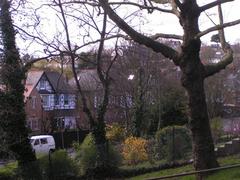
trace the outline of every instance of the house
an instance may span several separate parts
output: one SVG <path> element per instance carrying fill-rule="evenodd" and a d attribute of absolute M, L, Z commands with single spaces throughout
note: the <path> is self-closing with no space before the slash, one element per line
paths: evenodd
<path fill-rule="evenodd" d="M 67 82 L 63 75 L 57 72 L 33 70 L 28 72 L 27 77 L 25 84 L 25 88 L 26 90 L 24 94 L 25 98 L 25 105 L 26 117 L 27 123 L 33 132 L 38 133 L 42 133 L 51 132 L 55 130 L 70 129 L 76 128 L 78 118 L 79 118 L 77 109 L 76 96 L 76 92 Z"/>
<path fill-rule="evenodd" d="M 78 78 L 81 88 L 84 93 L 84 95 L 87 100 L 88 107 L 91 111 L 94 117 L 95 116 L 97 115 L 97 110 L 103 99 L 103 91 L 102 84 L 98 76 L 97 71 L 98 70 L 90 68 L 88 69 L 82 69 L 78 74 Z M 107 111 L 105 115 L 105 120 L 107 124 L 110 124 L 114 122 L 123 123 L 126 121 L 127 117 L 127 110 L 129 110 L 132 106 L 132 97 L 133 96 L 127 95 L 125 90 L 124 93 L 118 89 L 113 81 L 110 86 L 109 102 L 108 105 Z M 82 128 L 88 128 L 89 125 L 87 117 L 83 111 L 80 111 L 81 123 Z M 69 82 L 72 86 L 76 88 L 75 78 L 74 80 L 74 78 L 69 81 Z M 82 108 L 79 109 L 82 110 Z"/>

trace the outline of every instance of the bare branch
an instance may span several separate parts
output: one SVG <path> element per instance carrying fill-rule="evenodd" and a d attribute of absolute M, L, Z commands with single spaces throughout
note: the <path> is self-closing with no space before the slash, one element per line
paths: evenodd
<path fill-rule="evenodd" d="M 228 43 L 226 43 L 224 30 L 223 26 L 219 31 L 220 42 L 223 50 L 225 54 L 224 53 L 223 59 L 219 62 L 218 63 L 205 66 L 205 77 L 211 76 L 212 75 L 218 72 L 223 69 L 225 69 L 231 62 L 232 64 L 233 58 L 233 51 Z M 223 15 L 221 5 L 220 3 L 218 6 L 218 12 L 220 25 L 223 25 L 224 21 L 223 19 Z"/>
<path fill-rule="evenodd" d="M 80 94 L 83 106 L 83 110 L 86 114 L 88 117 L 91 129 L 92 128 L 96 125 L 95 124 L 94 119 L 92 114 L 90 110 L 87 105 L 87 101 L 84 93 L 81 86 L 79 81 L 77 77 L 77 74 L 75 68 L 75 55 L 74 55 L 71 47 L 71 43 L 69 33 L 67 21 L 65 16 L 61 1 L 62 0 L 58 0 L 58 4 L 56 1 L 55 3 L 59 5 L 59 7 L 61 11 L 62 19 L 63 17 L 64 26 L 65 34 L 66 32 L 67 42 L 68 48 L 70 52 L 70 56 L 71 60 L 72 69 L 74 77 L 78 90 Z"/>
<path fill-rule="evenodd" d="M 202 6 L 200 8 L 200 12 L 202 12 L 209 9 L 224 3 L 231 2 L 235 0 L 217 0 L 215 1 L 210 3 Z"/>
<path fill-rule="evenodd" d="M 182 36 L 173 34 L 168 34 L 158 33 L 152 36 L 149 36 L 153 39 L 163 38 L 170 39 L 174 39 L 181 40 L 184 38 Z"/>
<path fill-rule="evenodd" d="M 122 19 L 114 12 L 106 0 L 99 0 L 100 3 L 103 8 L 106 12 L 110 18 L 112 20 L 124 31 L 134 40 L 140 44 L 144 44 L 145 46 L 149 47 L 155 51 L 155 52 L 159 52 L 163 54 L 166 57 L 173 60 L 176 65 L 180 64 L 179 63 L 179 54 L 177 51 L 170 47 L 166 45 L 156 41 L 148 37 L 143 35 L 135 30 L 131 27 Z"/>
<path fill-rule="evenodd" d="M 37 58 L 32 59 L 24 64 L 25 69 L 26 68 L 29 67 L 33 64 L 39 61 L 43 60 L 47 60 L 48 58 L 55 57 L 59 56 L 61 54 L 54 54 L 56 55 L 51 54 L 51 55 L 43 57 Z"/>
<path fill-rule="evenodd" d="M 180 2 L 175 0 L 173 0 L 171 1 L 172 9 L 172 10 L 177 17 L 180 17 L 180 13 L 178 9 L 178 8 L 181 9 L 180 6 L 181 8 Z"/>
<path fill-rule="evenodd" d="M 178 8 L 182 8 L 182 3 L 178 0 L 173 0 L 173 1 L 177 6 Z"/>
<path fill-rule="evenodd" d="M 216 73 L 222 70 L 223 69 L 225 69 L 231 62 L 232 64 L 233 58 L 233 52 L 231 48 L 229 48 L 225 54 L 222 60 L 221 60 L 217 63 L 213 64 L 205 65 L 205 77 L 208 77 L 215 74 Z"/>
<path fill-rule="evenodd" d="M 107 37 L 105 37 L 104 40 L 108 40 L 116 38 L 122 38 L 126 40 L 130 40 L 132 39 L 128 36 L 121 34 L 116 34 L 118 35 L 114 35 Z M 73 51 L 76 51 L 84 47 L 88 46 L 92 44 L 95 44 L 101 41 L 101 39 L 97 39 L 97 40 L 86 43 L 80 46 L 76 46 L 75 50 Z"/>
<path fill-rule="evenodd" d="M 211 32 L 219 30 L 223 28 L 234 26 L 238 24 L 240 24 L 240 19 L 236 20 L 231 22 L 225 23 L 221 25 L 217 25 L 201 32 L 199 33 L 195 36 L 195 39 L 197 39 Z"/>
<path fill-rule="evenodd" d="M 47 45 L 52 48 L 54 49 L 58 49 L 54 46 L 53 46 L 51 42 L 49 43 L 45 41 L 41 38 L 39 36 L 35 36 L 29 33 L 23 29 L 15 25 L 12 25 L 18 30 L 19 30 L 28 36 L 34 39 L 34 40 L 38 40 L 37 41 Z"/>
<path fill-rule="evenodd" d="M 224 28 L 221 28 L 219 31 L 220 42 L 223 50 L 225 53 L 226 45 L 226 41 L 225 37 Z M 219 3 L 218 8 L 219 20 L 221 26 L 223 23 L 224 23 L 222 9 L 220 4 Z"/>
<path fill-rule="evenodd" d="M 105 13 L 104 12 L 103 28 L 102 27 L 101 37 L 98 50 L 97 57 L 97 72 L 99 77 L 101 81 L 105 86 L 106 82 L 106 78 L 105 80 L 101 67 L 101 61 L 102 55 L 104 44 L 104 40 L 106 33 L 106 28 L 107 18 L 107 14 Z"/>
<path fill-rule="evenodd" d="M 174 11 L 173 10 L 165 9 L 154 6 L 149 7 L 149 6 L 139 4 L 131 2 L 109 2 L 109 5 L 132 5 L 137 7 L 141 9 L 152 10 L 150 11 L 156 10 L 162 12 L 174 14 Z"/>
<path fill-rule="evenodd" d="M 146 5 L 142 5 L 137 3 L 131 2 L 109 2 L 109 5 L 131 5 L 137 7 L 141 9 L 144 9 L 152 11 L 156 10 L 161 12 L 170 13 L 174 14 L 173 10 L 165 9 L 159 7 L 153 6 L 150 7 Z M 69 1 L 71 2 L 66 2 L 62 4 L 70 4 L 74 3 L 79 4 L 85 4 L 90 5 L 94 7 L 95 5 L 95 7 L 100 6 L 99 4 L 95 2 L 91 2 L 91 3 L 87 1 Z M 150 0 L 149 2 L 151 2 Z"/>
<path fill-rule="evenodd" d="M 106 113 L 109 97 L 109 84 L 110 82 L 107 76 L 104 76 L 102 69 L 102 63 L 101 65 L 102 60 L 102 56 L 104 45 L 104 38 L 106 34 L 107 20 L 107 16 L 106 12 L 104 12 L 103 23 L 103 25 L 101 33 L 101 39 L 99 45 L 97 56 L 97 73 L 100 80 L 104 88 L 103 88 L 104 90 L 103 99 L 97 114 L 98 114 L 98 117 L 97 117 L 99 121 L 103 121 L 104 119 L 105 111 Z"/>

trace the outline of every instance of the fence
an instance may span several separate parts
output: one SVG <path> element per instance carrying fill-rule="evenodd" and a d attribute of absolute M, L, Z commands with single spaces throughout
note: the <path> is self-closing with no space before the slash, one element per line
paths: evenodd
<path fill-rule="evenodd" d="M 172 175 L 159 177 L 151 178 L 146 179 L 148 180 L 159 180 L 164 179 L 177 178 L 185 176 L 194 175 L 200 174 L 203 173 L 207 173 L 216 171 L 228 169 L 240 167 L 240 164 L 234 164 L 236 165 L 232 165 L 220 167 L 216 168 L 208 169 L 198 171 L 194 171 L 178 174 Z"/>
<path fill-rule="evenodd" d="M 71 146 L 74 141 L 77 142 L 81 143 L 84 140 L 85 136 L 90 132 L 86 130 L 76 130 L 74 131 L 65 131 L 52 133 L 51 135 L 54 137 L 56 145 L 56 148 L 67 148 L 71 147 Z"/>

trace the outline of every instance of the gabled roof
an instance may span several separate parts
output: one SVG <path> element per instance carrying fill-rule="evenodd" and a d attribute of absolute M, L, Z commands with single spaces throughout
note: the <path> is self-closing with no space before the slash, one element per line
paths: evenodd
<path fill-rule="evenodd" d="M 57 72 L 43 71 L 39 71 L 33 70 L 35 71 L 29 71 L 27 74 L 26 82 L 25 83 L 25 87 L 26 91 L 24 93 L 25 98 L 29 97 L 32 91 L 37 85 L 41 78 L 41 77 L 46 76 L 46 77 L 53 89 L 55 93 L 74 93 L 74 91 L 72 87 L 67 83 L 65 78 L 64 77 L 64 76 Z"/>
<path fill-rule="evenodd" d="M 96 69 L 84 69 L 86 70 L 81 70 L 78 74 L 78 79 L 81 86 L 82 90 L 87 91 L 93 91 L 100 90 L 102 86 L 99 78 L 97 74 L 97 73 Z M 76 86 L 75 79 L 73 78 L 72 78 L 69 83 L 73 86 L 77 87 Z"/>
<path fill-rule="evenodd" d="M 74 91 L 72 87 L 67 83 L 65 77 L 59 73 L 57 72 L 49 71 L 44 73 L 47 77 L 55 92 L 58 93 L 74 93 Z"/>
<path fill-rule="evenodd" d="M 39 80 L 42 76 L 44 72 L 42 71 L 29 71 L 27 74 L 27 76 L 25 84 L 25 89 L 24 93 L 25 101 L 27 97 L 29 97 L 32 91 L 39 81 Z"/>

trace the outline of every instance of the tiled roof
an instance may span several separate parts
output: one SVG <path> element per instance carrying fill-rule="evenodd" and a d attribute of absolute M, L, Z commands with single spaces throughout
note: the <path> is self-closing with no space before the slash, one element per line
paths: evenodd
<path fill-rule="evenodd" d="M 35 71 L 29 71 L 27 74 L 27 76 L 25 86 L 26 91 L 24 93 L 25 98 L 27 98 L 31 93 L 38 83 L 41 77 L 45 74 L 55 92 L 62 93 L 74 93 L 74 91 L 72 87 L 66 82 L 66 80 L 63 75 L 61 77 L 61 74 L 57 72 L 51 72 L 39 71 L 33 70 Z"/>
<path fill-rule="evenodd" d="M 61 74 L 57 72 L 49 71 L 50 72 L 45 72 L 46 75 L 55 92 L 62 93 L 74 93 L 74 91 L 72 87 L 67 83 L 65 78 L 63 74 L 62 76 Z"/>
<path fill-rule="evenodd" d="M 101 89 L 101 83 L 99 77 L 98 77 L 96 69 L 86 69 L 84 70 L 80 70 L 82 71 L 78 73 L 78 77 L 80 84 L 82 88 L 82 90 L 87 91 L 95 91 Z M 71 85 L 76 87 L 75 79 L 74 78 L 70 80 L 70 83 Z"/>

